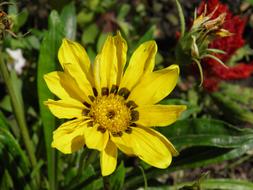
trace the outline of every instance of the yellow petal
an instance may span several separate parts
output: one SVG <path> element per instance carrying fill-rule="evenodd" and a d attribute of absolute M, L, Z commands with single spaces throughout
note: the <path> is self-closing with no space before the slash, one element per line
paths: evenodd
<path fill-rule="evenodd" d="M 130 94 L 128 98 L 129 100 L 133 100 L 137 105 L 147 105 L 147 104 L 151 105 L 156 103 L 160 101 L 164 98 L 173 90 L 176 85 L 178 79 L 179 71 L 179 67 L 176 65 L 172 65 L 164 69 L 150 73 L 145 75 L 141 80 L 135 87 Z"/>
<path fill-rule="evenodd" d="M 172 160 L 171 145 L 166 138 L 162 138 L 162 135 L 159 135 L 150 128 L 148 128 L 134 127 L 131 134 L 132 139 L 132 143 L 133 149 L 136 155 L 141 159 L 149 164 L 158 168 L 165 168 L 169 166 Z"/>
<path fill-rule="evenodd" d="M 50 110 L 52 113 L 52 114 L 61 119 L 63 118 L 70 119 L 75 118 L 79 118 L 83 116 L 83 111 L 85 107 L 82 103 L 73 99 L 58 100 L 56 101 L 50 99 L 47 101 L 45 101 L 45 105 L 47 105 Z"/>
<path fill-rule="evenodd" d="M 86 127 L 84 132 L 85 140 L 87 147 L 91 149 L 95 149 L 100 151 L 104 150 L 105 147 L 109 139 L 109 136 L 108 131 L 106 131 L 103 133 L 100 131 L 98 131 L 98 126 L 96 125 L 92 127 Z"/>
<path fill-rule="evenodd" d="M 97 91 L 98 95 L 101 95 L 101 91 L 100 76 L 100 70 L 101 56 L 102 55 L 98 54 L 95 59 L 94 62 L 93 68 L 93 72 L 95 87 Z"/>
<path fill-rule="evenodd" d="M 115 169 L 117 164 L 117 148 L 115 144 L 110 140 L 109 140 L 105 148 L 100 154 L 100 161 L 102 176 L 106 176 L 111 174 Z"/>
<path fill-rule="evenodd" d="M 86 53 L 83 47 L 77 43 L 64 39 L 58 53 L 58 57 L 62 67 L 64 71 L 65 72 L 72 76 L 75 80 L 78 86 L 85 95 L 88 96 L 90 95 L 93 96 L 93 92 L 92 87 L 94 82 L 92 78 L 92 71 L 90 67 L 90 63 Z"/>
<path fill-rule="evenodd" d="M 85 99 L 85 95 L 83 95 L 77 84 L 73 78 L 69 75 L 63 72 L 56 71 L 54 72 L 49 73 L 45 75 L 44 74 L 44 79 L 50 91 L 60 98 L 61 99 L 67 99 L 71 98 L 76 99 L 83 102 L 84 101 L 88 98 L 86 97 Z"/>
<path fill-rule="evenodd" d="M 100 65 L 99 73 L 100 77 L 100 82 L 101 88 L 111 88 L 111 86 L 116 84 L 118 68 L 117 63 L 117 59 L 116 48 L 114 44 L 114 41 L 112 36 L 108 36 L 107 38 L 100 54 L 101 57 L 99 65 Z"/>
<path fill-rule="evenodd" d="M 172 156 L 178 156 L 179 154 L 179 153 L 171 142 L 164 136 L 160 133 L 155 130 L 151 129 L 153 133 L 155 133 L 160 139 L 161 140 L 162 140 L 164 144 L 165 144 L 172 154 Z"/>
<path fill-rule="evenodd" d="M 136 108 L 135 110 L 139 112 L 139 119 L 134 123 L 138 124 L 142 126 L 152 127 L 153 126 L 166 126 L 171 124 L 177 120 L 181 113 L 182 112 L 186 109 L 186 106 L 182 105 L 147 105 L 145 106 L 141 106 Z"/>
<path fill-rule="evenodd" d="M 130 91 L 133 87 L 139 80 L 144 73 L 147 73 L 152 72 L 155 64 L 155 55 L 157 51 L 157 46 L 155 42 L 156 41 L 149 41 L 140 45 L 137 49 L 133 54 L 131 58 L 128 66 L 125 72 L 121 82 L 120 84 L 120 88 L 126 88 Z"/>
<path fill-rule="evenodd" d="M 115 47 L 116 45 L 117 60 L 118 70 L 117 77 L 117 81 L 116 85 L 119 86 L 121 79 L 123 75 L 123 73 L 124 67 L 126 63 L 127 53 L 127 45 L 126 41 L 122 37 L 120 33 L 121 32 L 117 32 L 117 34 L 114 38 L 113 36 Z"/>
<path fill-rule="evenodd" d="M 88 56 L 85 50 L 79 43 L 65 39 L 63 39 L 62 44 L 59 50 L 58 55 L 59 60 L 62 67 L 64 70 L 66 62 L 67 63 L 70 63 L 75 67 L 82 70 L 85 74 L 90 82 L 92 83 L 92 73 L 90 61 Z"/>
<path fill-rule="evenodd" d="M 84 131 L 84 127 L 81 125 L 83 121 L 78 119 L 76 120 L 67 122 L 63 124 L 58 128 L 54 131 L 53 136 L 53 141 L 51 145 L 53 147 L 57 149 L 63 153 L 68 154 L 72 153 L 78 150 L 84 146 L 84 135 L 83 137 Z"/>
<path fill-rule="evenodd" d="M 110 137 L 111 139 L 117 146 L 122 152 L 130 156 L 133 156 L 134 154 L 131 143 L 131 137 L 130 135 L 132 134 L 125 133 L 124 132 L 122 136 L 119 136 L 115 137 L 111 135 Z"/>
<path fill-rule="evenodd" d="M 72 63 L 68 64 L 68 62 L 65 66 L 64 72 L 73 77 L 73 78 L 77 84 L 80 90 L 80 91 L 85 97 L 94 96 L 93 91 L 91 84 L 87 79 L 85 74 L 79 69 L 71 64 Z M 91 103 L 90 100 L 86 100 L 90 103 Z"/>

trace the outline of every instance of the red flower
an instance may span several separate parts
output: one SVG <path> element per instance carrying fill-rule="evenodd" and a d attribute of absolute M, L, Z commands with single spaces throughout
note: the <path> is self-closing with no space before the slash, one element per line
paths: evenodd
<path fill-rule="evenodd" d="M 200 5 L 198 9 L 198 14 L 201 14 L 204 10 L 206 5 L 207 10 L 207 14 L 212 12 L 215 8 L 217 9 L 212 17 L 215 18 L 221 14 L 225 12 L 226 14 L 225 22 L 222 27 L 234 35 L 227 37 L 219 38 L 213 41 L 208 47 L 218 49 L 225 51 L 227 54 L 216 54 L 215 56 L 225 63 L 234 54 L 236 50 L 240 48 L 245 44 L 245 40 L 243 38 L 243 34 L 246 22 L 246 18 L 241 18 L 238 16 L 234 16 L 229 9 L 227 5 L 220 3 L 219 0 L 209 0 L 206 2 L 203 1 Z M 204 68 L 204 85 L 203 83 L 204 88 L 210 91 L 217 91 L 220 80 L 231 80 L 248 78 L 253 72 L 253 63 L 247 64 L 241 63 L 236 65 L 232 67 L 225 67 L 213 59 L 206 59 L 201 62 Z"/>

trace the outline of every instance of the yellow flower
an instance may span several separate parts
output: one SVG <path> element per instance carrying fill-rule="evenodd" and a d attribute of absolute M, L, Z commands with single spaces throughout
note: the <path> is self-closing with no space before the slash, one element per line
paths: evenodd
<path fill-rule="evenodd" d="M 58 56 L 63 72 L 57 71 L 46 74 L 44 78 L 50 91 L 60 98 L 60 100 L 49 100 L 45 102 L 49 109 L 56 117 L 64 119 L 72 119 L 71 121 L 67 121 L 54 131 L 52 146 L 64 153 L 68 154 L 78 150 L 86 145 L 88 148 L 100 151 L 100 161 L 102 174 L 103 176 L 111 174 L 116 169 L 118 149 L 128 155 L 135 155 L 149 164 L 158 168 L 165 168 L 169 166 L 172 160 L 172 156 L 176 156 L 178 153 L 171 143 L 162 135 L 150 127 L 155 126 L 166 126 L 174 122 L 186 107 L 181 105 L 154 105 L 168 95 L 176 85 L 179 73 L 179 67 L 174 65 L 158 71 L 153 71 L 155 63 L 155 56 L 157 49 L 156 43 L 153 41 L 146 42 L 139 46 L 132 56 L 127 68 L 124 73 L 124 68 L 126 64 L 127 48 L 127 44 L 119 33 L 115 36 L 109 36 L 106 41 L 101 52 L 97 56 L 92 66 L 84 48 L 80 44 L 64 39 L 59 51 Z"/>

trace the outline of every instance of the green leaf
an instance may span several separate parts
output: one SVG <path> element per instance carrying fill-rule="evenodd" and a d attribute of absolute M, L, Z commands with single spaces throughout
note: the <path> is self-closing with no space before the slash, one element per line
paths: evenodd
<path fill-rule="evenodd" d="M 190 147 L 195 146 L 213 146 L 223 148 L 234 148 L 238 147 L 246 141 L 253 137 L 253 131 L 249 129 L 240 129 L 233 126 L 225 122 L 217 120 L 207 119 L 189 119 L 185 120 L 180 120 L 168 127 L 159 128 L 159 131 L 171 140 L 176 147 L 180 150 Z"/>
<path fill-rule="evenodd" d="M 131 23 L 129 23 L 123 20 L 116 20 L 117 24 L 122 32 L 127 36 L 129 36 L 130 31 L 134 30 L 133 29 L 133 25 L 132 27 Z"/>
<path fill-rule="evenodd" d="M 64 25 L 64 30 L 67 38 L 73 40 L 75 39 L 76 33 L 76 27 L 77 29 L 76 22 L 77 22 L 76 13 L 75 7 L 73 2 L 69 3 L 71 4 L 66 5 L 63 9 L 61 13 L 61 20 Z"/>
<path fill-rule="evenodd" d="M 24 111 L 24 104 L 22 96 L 23 95 L 19 92 L 22 92 L 22 82 L 20 78 L 19 79 L 15 71 L 13 70 L 11 71 L 10 72 L 10 79 L 13 85 L 13 89 L 16 96 L 21 105 L 21 107 Z"/>
<path fill-rule="evenodd" d="M 120 9 L 117 16 L 117 20 L 125 20 L 125 18 L 131 9 L 131 6 L 128 4 L 125 3 L 121 5 L 120 8 Z"/>
<path fill-rule="evenodd" d="M 241 60 L 245 57 L 247 58 L 252 55 L 253 55 L 253 51 L 250 47 L 249 45 L 246 45 L 236 50 L 229 59 L 230 60 L 226 61 L 226 65 L 229 66 L 235 66 L 237 62 Z"/>
<path fill-rule="evenodd" d="M 14 26 L 14 30 L 17 31 L 26 23 L 27 19 L 29 14 L 27 9 L 23 9 L 20 13 L 17 14 L 16 19 L 14 19 L 15 23 Z"/>
<path fill-rule="evenodd" d="M 82 187 L 81 190 L 98 190 L 103 188 L 103 179 L 101 178 L 96 178 L 98 179 L 94 180 L 86 186 Z"/>
<path fill-rule="evenodd" d="M 154 38 L 154 34 L 156 30 L 156 26 L 155 25 L 151 26 L 147 32 L 142 36 L 135 46 L 136 47 L 132 49 L 135 49 L 141 44 L 144 42 L 151 40 L 155 39 Z"/>
<path fill-rule="evenodd" d="M 9 95 L 5 95 L 7 96 L 4 96 L 2 100 L 0 102 L 0 108 L 4 110 L 9 112 L 13 112 L 12 109 L 10 96 Z"/>
<path fill-rule="evenodd" d="M 86 45 L 86 44 L 95 43 L 95 41 L 99 32 L 99 30 L 96 24 L 94 23 L 86 27 L 82 35 L 82 43 Z"/>
<path fill-rule="evenodd" d="M 215 102 L 216 102 L 223 112 L 226 118 L 227 117 L 229 120 L 234 121 L 244 121 L 253 124 L 253 114 L 251 110 L 248 106 L 241 104 L 238 102 L 237 102 L 227 94 L 220 92 L 214 92 L 216 93 L 212 93 L 211 96 Z M 241 97 L 243 97 L 243 90 L 239 93 L 238 91 L 238 96 Z"/>
<path fill-rule="evenodd" d="M 111 190 L 115 190 L 122 189 L 124 184 L 125 174 L 126 174 L 126 170 L 122 161 L 121 163 L 116 170 L 110 177 L 109 180 L 110 184 L 110 188 Z"/>
<path fill-rule="evenodd" d="M 180 27 L 181 32 L 181 36 L 184 36 L 185 32 L 185 24 L 186 26 L 185 21 L 183 10 L 181 5 L 179 1 L 180 0 L 175 0 L 179 16 L 180 21 L 180 25 L 181 29 Z"/>
<path fill-rule="evenodd" d="M 79 24 L 82 28 L 85 27 L 86 24 L 92 21 L 92 20 L 94 16 L 94 12 L 88 12 L 84 10 L 82 11 L 80 11 L 77 16 L 77 20 L 78 26 Z"/>
<path fill-rule="evenodd" d="M 7 120 L 1 110 L 0 112 L 0 128 L 9 129 L 10 129 L 10 127 Z"/>
<path fill-rule="evenodd" d="M 204 180 L 201 180 L 198 185 L 198 187 L 196 186 L 194 186 L 196 190 L 198 189 L 205 190 L 233 190 L 231 189 L 238 190 L 252 190 L 253 188 L 253 183 L 246 181 L 242 180 L 230 179 L 208 179 Z M 178 189 L 182 190 L 187 188 L 188 187 L 192 188 L 193 182 L 185 182 L 173 186 L 167 187 L 169 186 L 159 187 L 149 187 L 148 190 L 178 190 Z"/>
<path fill-rule="evenodd" d="M 56 70 L 58 61 L 57 60 L 57 55 L 59 47 L 60 47 L 61 41 L 64 36 L 64 28 L 59 16 L 56 11 L 52 11 L 49 17 L 49 31 L 45 33 L 45 36 L 41 45 L 38 66 L 38 74 L 37 78 L 38 90 L 40 113 L 43 125 L 44 135 L 46 147 L 47 155 L 47 161 L 48 173 L 50 182 L 50 186 L 52 190 L 56 189 L 55 188 L 56 175 L 55 156 L 55 150 L 51 148 L 52 136 L 53 130 L 55 129 L 56 123 L 55 117 L 51 114 L 44 104 L 43 102 L 48 99 L 54 97 L 48 89 L 43 79 L 43 75 L 50 72 Z"/>
<path fill-rule="evenodd" d="M 40 46 L 40 42 L 36 36 L 34 35 L 30 35 L 32 36 L 27 36 L 25 39 L 27 43 L 27 46 L 33 48 L 37 50 L 39 50 Z"/>
<path fill-rule="evenodd" d="M 32 179 L 28 177 L 31 171 L 30 167 L 31 168 L 29 160 L 19 145 L 17 141 L 8 130 L 7 130 L 1 126 L 0 127 L 0 162 L 1 168 L 3 165 L 10 175 L 13 182 L 13 186 L 17 189 L 21 188 L 21 187 L 25 189 L 32 189 L 31 186 L 32 185 L 31 182 Z"/>
<path fill-rule="evenodd" d="M 214 189 L 225 190 L 229 190 L 233 189 L 240 190 L 252 190 L 253 188 L 253 183 L 241 180 L 231 179 L 209 179 L 207 180 L 203 180 L 203 181 L 200 185 L 201 189 L 205 189 L 212 190 L 210 189 L 216 190 Z"/>
<path fill-rule="evenodd" d="M 239 103 L 244 107 L 253 108 L 253 89 L 249 87 L 241 86 L 243 85 L 231 84 L 226 82 L 222 82 L 221 84 L 220 82 L 220 88 L 219 92 L 220 92 L 224 95 L 228 96 L 231 100 Z"/>

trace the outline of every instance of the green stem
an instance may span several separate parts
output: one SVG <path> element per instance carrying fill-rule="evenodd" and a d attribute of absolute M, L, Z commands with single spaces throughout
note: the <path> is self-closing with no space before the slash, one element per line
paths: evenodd
<path fill-rule="evenodd" d="M 138 167 L 141 171 L 143 176 L 144 184 L 144 190 L 147 190 L 148 187 L 146 175 L 144 169 L 143 170 L 142 166 L 139 165 Z"/>
<path fill-rule="evenodd" d="M 85 164 L 87 160 L 86 161 L 87 151 L 87 147 L 86 150 L 85 148 L 81 154 L 79 161 L 79 167 L 77 173 L 77 177 L 75 178 L 80 179 L 80 177 L 83 171 Z"/>
<path fill-rule="evenodd" d="M 13 84 L 6 66 L 3 60 L 3 58 L 1 48 L 0 49 L 0 71 L 3 78 L 5 82 L 11 99 L 12 107 L 15 116 L 18 124 L 20 128 L 22 137 L 24 141 L 25 147 L 28 153 L 32 166 L 35 167 L 37 164 L 33 144 L 29 136 L 29 134 L 26 123 L 25 118 L 23 107 L 22 103 L 20 102 L 18 97 L 16 93 L 15 92 Z"/>
<path fill-rule="evenodd" d="M 85 171 L 86 167 L 87 167 L 92 163 L 93 163 L 97 156 L 97 151 L 95 150 L 90 150 L 90 153 L 89 151 L 88 156 L 86 162 L 85 162 L 83 167 Z"/>
<path fill-rule="evenodd" d="M 180 36 L 183 37 L 185 32 L 185 20 L 183 10 L 181 4 L 180 5 L 179 0 L 175 0 L 176 2 L 176 4 L 179 16 L 180 22 L 181 32 Z"/>
<path fill-rule="evenodd" d="M 89 165 L 93 163 L 97 156 L 97 152 L 96 150 L 92 150 L 86 149 L 86 150 L 80 158 L 85 157 L 85 159 L 83 163 L 82 164 L 82 172 L 86 172 L 85 171 Z M 84 180 L 80 178 L 81 176 L 78 174 L 77 173 L 78 178 L 79 178 L 81 179 L 77 179 L 75 182 L 77 183 L 70 183 L 72 184 L 68 187 L 65 188 L 69 190 L 78 189 L 80 187 L 84 186 L 84 185 L 87 181 L 87 179 Z M 98 175 L 97 177 L 92 176 L 91 178 L 98 179 Z M 92 183 L 90 182 L 94 179 L 92 179 L 92 180 L 88 182 L 90 183 Z"/>

